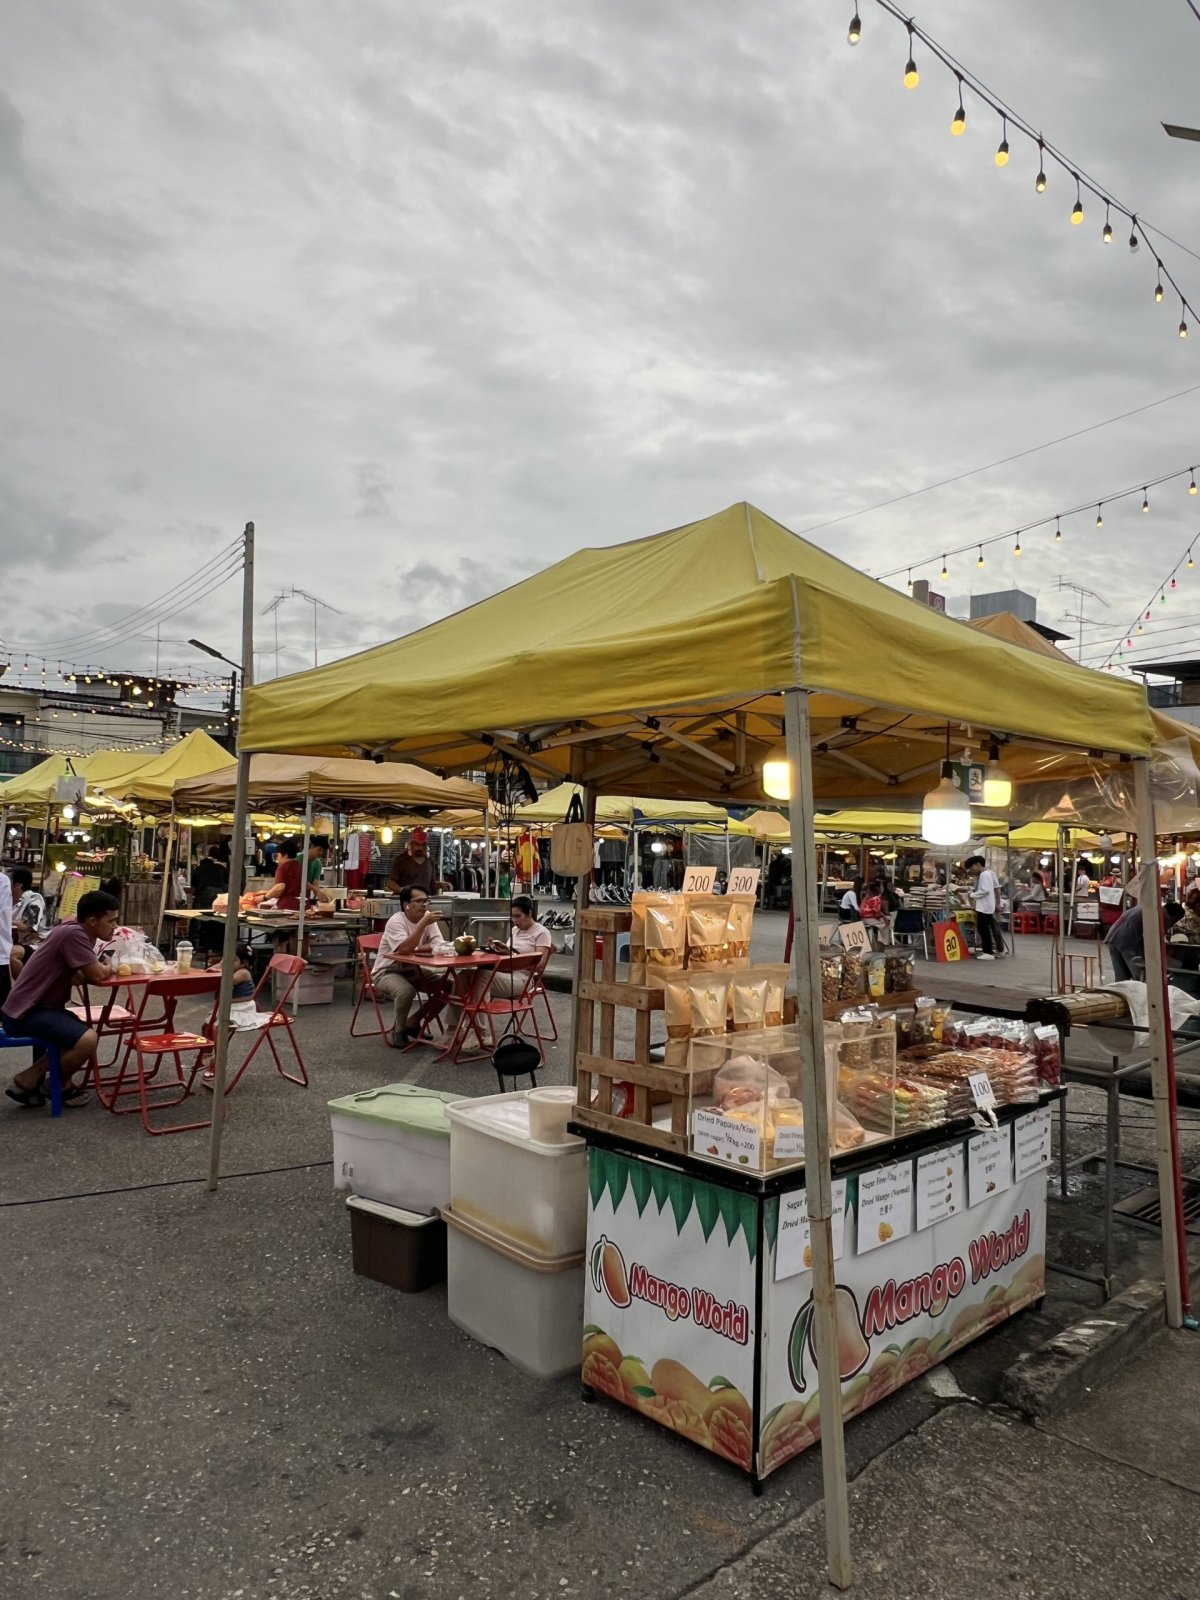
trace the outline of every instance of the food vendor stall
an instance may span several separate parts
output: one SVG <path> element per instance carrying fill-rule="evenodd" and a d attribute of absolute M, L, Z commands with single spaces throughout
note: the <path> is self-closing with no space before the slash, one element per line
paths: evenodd
<path fill-rule="evenodd" d="M 461 772 L 504 757 L 533 774 L 583 783 L 591 812 L 597 794 L 626 790 L 752 806 L 766 797 L 790 800 L 798 1096 L 803 1132 L 812 1307 L 800 1348 L 802 1385 L 811 1384 L 808 1357 L 824 1372 L 842 1371 L 832 1157 L 838 1124 L 827 1099 L 813 836 L 816 803 L 922 806 L 924 835 L 949 845 L 970 836 L 969 803 L 956 784 L 951 752 L 1001 742 L 1005 775 L 1018 790 L 1031 779 L 1065 789 L 1118 774 L 1143 836 L 1153 836 L 1150 717 L 1140 689 L 974 633 L 837 561 L 745 503 L 702 521 L 626 545 L 584 551 L 460 614 L 358 656 L 248 691 L 241 728 L 240 769 L 254 750 L 364 750 Z M 587 940 L 579 940 L 576 1038 L 585 1039 L 588 1005 L 601 1005 L 599 1049 L 580 1052 L 581 1111 L 592 1108 L 582 1080 L 598 1056 L 613 1068 L 599 1083 L 626 1082 L 651 1155 L 641 1156 L 653 1194 L 653 1172 L 696 1156 L 653 1140 L 655 1095 L 668 1096 L 667 1134 L 689 1140 L 696 1129 L 689 1072 L 638 1060 L 649 1041 L 650 1004 L 633 1006 L 634 1059 L 622 1080 L 603 1010 L 621 997 L 589 1001 L 585 966 Z M 798 1429 L 819 1420 L 830 1577 L 843 1587 L 851 1580 L 841 1386 L 825 1382 L 814 1397 L 806 1386 Z M 1148 940 L 1168 1317 L 1181 1316 L 1169 1094 L 1156 941 Z M 1037 1289 L 1038 1224 L 1023 1204 L 1013 1223 L 989 1207 L 978 1250 L 1020 1257 L 1032 1267 L 1024 1286 L 1002 1276 L 1006 1305 Z M 703 1316 L 736 1330 L 764 1325 L 755 1298 L 717 1297 L 714 1283 Z M 694 1321 L 664 1278 L 665 1307 L 681 1368 Z M 1001 1121 L 981 1204 L 1002 1193 L 1005 1120 Z M 545 618 L 536 650 L 511 652 L 524 616 Z M 710 1391 L 728 1386 L 697 1357 L 698 1382 Z M 934 1248 L 937 1233 L 926 1227 L 903 1252 Z M 894 1290 L 904 1306 L 918 1293 L 911 1273 Z M 769 1419 L 760 1394 L 746 1431 Z M 595 1159 L 629 1158 L 595 1140 Z M 939 1139 L 952 1147 L 960 1135 L 947 1122 Z M 754 1200 L 765 1230 L 767 1194 Z M 603 1280 L 606 1257 L 601 1247 L 593 1269 Z M 649 1373 L 653 1395 L 672 1401 Z M 626 1293 L 612 1261 L 617 1300 Z"/>

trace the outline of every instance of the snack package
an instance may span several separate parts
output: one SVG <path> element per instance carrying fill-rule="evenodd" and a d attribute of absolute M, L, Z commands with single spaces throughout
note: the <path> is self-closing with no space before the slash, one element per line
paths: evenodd
<path fill-rule="evenodd" d="M 915 1003 L 914 1015 L 913 1044 L 925 1044 L 934 1042 L 933 1013 L 938 1003 L 932 997 L 920 996 Z"/>
<path fill-rule="evenodd" d="M 691 999 L 688 974 L 682 970 L 663 977 L 662 987 L 664 996 L 664 1016 L 668 1040 L 686 1040 L 691 1037 L 692 1027 Z"/>
<path fill-rule="evenodd" d="M 855 950 L 844 952 L 842 972 L 838 998 L 843 1001 L 857 999 L 865 993 L 865 971 L 864 956 L 862 952 Z"/>
<path fill-rule="evenodd" d="M 724 897 L 695 895 L 688 897 L 686 921 L 687 945 L 687 966 L 693 970 L 718 970 L 728 966 L 727 937 L 727 910 Z"/>
<path fill-rule="evenodd" d="M 1052 1086 L 1060 1086 L 1062 1079 L 1062 1056 L 1060 1036 L 1055 1026 L 1048 1024 L 1034 1026 L 1030 1031 L 1032 1035 L 1031 1045 L 1039 1079 L 1042 1083 Z"/>
<path fill-rule="evenodd" d="M 761 1030 L 765 1025 L 766 1006 L 770 981 L 766 975 L 751 969 L 730 974 L 729 987 L 729 1006 L 732 1032 L 747 1032 Z"/>
<path fill-rule="evenodd" d="M 756 977 L 766 977 L 767 985 L 764 1009 L 764 1026 L 768 1028 L 782 1026 L 785 1020 L 785 1009 L 786 989 L 790 974 L 789 966 L 780 964 L 754 968 Z"/>
<path fill-rule="evenodd" d="M 866 954 L 863 959 L 866 993 L 872 999 L 881 999 L 888 993 L 886 957 L 882 952 Z"/>
<path fill-rule="evenodd" d="M 821 973 L 821 996 L 823 1005 L 832 1005 L 839 1001 L 844 953 L 840 946 L 821 946 L 819 954 Z"/>
<path fill-rule="evenodd" d="M 755 903 L 753 895 L 725 895 L 724 899 L 726 918 L 725 941 L 725 955 L 728 966 L 736 968 L 749 966 L 752 928 Z"/>
<path fill-rule="evenodd" d="M 682 969 L 685 964 L 686 942 L 686 904 L 682 897 L 668 894 L 640 891 L 633 896 L 633 922 L 631 934 L 631 981 L 647 982 L 654 968 Z M 632 975 L 640 966 L 642 974 L 639 981 Z"/>
<path fill-rule="evenodd" d="M 728 974 L 702 971 L 688 974 L 688 987 L 692 1038 L 722 1037 L 726 1032 L 729 997 L 729 978 Z"/>
<path fill-rule="evenodd" d="M 786 1078 L 762 1060 L 748 1055 L 734 1057 L 725 1063 L 715 1074 L 713 1086 L 714 1104 L 724 1114 L 730 1114 L 739 1108 L 790 1097 L 791 1088 Z"/>
<path fill-rule="evenodd" d="M 915 955 L 911 949 L 899 946 L 891 946 L 883 953 L 885 962 L 885 993 L 890 994 L 908 993 L 915 985 Z"/>

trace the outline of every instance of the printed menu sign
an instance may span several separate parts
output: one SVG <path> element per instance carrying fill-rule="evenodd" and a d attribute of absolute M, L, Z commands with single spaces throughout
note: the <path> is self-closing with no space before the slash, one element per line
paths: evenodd
<path fill-rule="evenodd" d="M 707 1110 L 695 1110 L 692 1117 L 692 1148 L 694 1152 L 735 1164 L 757 1169 L 761 1167 L 761 1134 L 758 1128 Z"/>
<path fill-rule="evenodd" d="M 1010 1126 L 984 1133 L 971 1138 L 968 1143 L 968 1182 L 969 1202 L 972 1207 L 1012 1187 L 1012 1139 Z"/>
<path fill-rule="evenodd" d="M 774 1276 L 777 1283 L 806 1270 L 811 1270 L 812 1261 L 807 1189 L 779 1196 L 778 1232 Z M 832 1211 L 831 1224 L 833 1259 L 840 1260 L 844 1252 L 847 1179 L 839 1179 L 832 1183 Z"/>
<path fill-rule="evenodd" d="M 902 1161 L 859 1174 L 858 1184 L 858 1214 L 857 1253 L 861 1254 L 909 1234 L 912 1230 L 913 1216 L 913 1165 L 911 1161 Z"/>
<path fill-rule="evenodd" d="M 1049 1107 L 1044 1107 L 1018 1119 L 1014 1125 L 1015 1163 L 1015 1175 L 1018 1182 L 1037 1170 L 1049 1167 L 1051 1156 L 1051 1111 Z"/>
<path fill-rule="evenodd" d="M 916 1164 L 916 1226 L 921 1231 L 966 1209 L 964 1152 L 962 1146 L 954 1146 L 919 1157 Z"/>

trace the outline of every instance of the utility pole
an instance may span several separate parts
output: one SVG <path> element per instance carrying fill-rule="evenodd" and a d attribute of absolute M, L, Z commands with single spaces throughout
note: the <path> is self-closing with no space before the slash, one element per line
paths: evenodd
<path fill-rule="evenodd" d="M 243 882 L 250 771 L 250 755 L 239 749 L 229 872 L 229 901 L 225 922 L 218 1006 L 218 1029 L 213 1061 L 214 1074 L 210 1134 L 208 1189 L 215 1192 L 219 1183 L 221 1142 L 225 1111 L 228 1048 L 231 1026 L 230 1014 L 239 925 L 239 905 Z M 245 691 L 253 682 L 254 523 L 249 521 L 244 528 L 242 636 L 241 664 L 244 705 Z"/>
<path fill-rule="evenodd" d="M 1074 613 L 1065 613 L 1066 619 L 1078 623 L 1077 660 L 1082 665 L 1085 625 L 1100 625 L 1096 620 L 1087 618 L 1084 612 L 1084 599 L 1090 599 L 1107 608 L 1109 603 L 1100 595 L 1072 581 L 1060 576 L 1056 585 L 1057 589 L 1068 591 L 1076 596 L 1078 611 Z"/>

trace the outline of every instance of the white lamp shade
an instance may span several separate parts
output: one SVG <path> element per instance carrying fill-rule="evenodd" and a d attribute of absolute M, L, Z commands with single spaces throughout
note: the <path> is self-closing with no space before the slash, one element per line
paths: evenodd
<path fill-rule="evenodd" d="M 983 802 L 985 807 L 992 809 L 1005 809 L 1011 804 L 1013 788 L 1011 779 L 997 761 L 990 760 L 985 770 L 983 788 Z"/>
<path fill-rule="evenodd" d="M 929 843 L 948 846 L 964 843 L 971 836 L 971 812 L 967 796 L 956 787 L 949 775 L 944 775 L 936 787 L 926 795 L 922 813 L 922 836 Z"/>
<path fill-rule="evenodd" d="M 783 752 L 775 752 L 764 762 L 762 771 L 764 792 L 770 798 L 785 802 L 791 799 L 791 779 L 790 764 Z"/>

